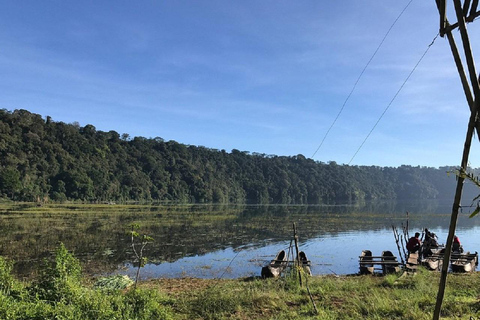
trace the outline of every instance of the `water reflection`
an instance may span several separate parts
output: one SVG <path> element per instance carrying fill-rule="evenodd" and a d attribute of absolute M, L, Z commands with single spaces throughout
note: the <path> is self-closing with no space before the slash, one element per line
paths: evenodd
<path fill-rule="evenodd" d="M 141 225 L 140 232 L 152 236 L 155 241 L 147 247 L 145 253 L 151 262 L 142 272 L 143 277 L 175 277 L 188 276 L 212 278 L 221 276 L 234 278 L 259 274 L 260 268 L 280 250 L 288 248 L 293 235 L 292 224 L 296 223 L 300 238 L 300 249 L 305 251 L 312 262 L 313 274 L 335 273 L 339 274 L 354 273 L 358 271 L 358 256 L 362 250 L 368 249 L 379 255 L 383 249 L 398 252 L 391 229 L 392 225 L 399 226 L 406 221 L 408 211 L 411 232 L 427 227 L 438 234 L 441 242 L 445 240 L 450 218 L 451 206 L 450 202 L 428 201 L 406 202 L 381 201 L 338 205 L 300 206 L 153 206 L 92 207 L 78 206 L 47 208 L 40 213 L 28 213 L 28 207 L 0 209 L 0 254 L 16 260 L 16 272 L 21 276 L 31 276 L 43 258 L 50 257 L 60 241 L 81 260 L 86 272 L 94 274 L 117 272 L 130 273 L 133 255 L 127 233 L 129 224 L 135 222 Z M 480 225 L 480 218 L 468 219 L 469 209 L 465 208 L 459 219 L 457 232 L 466 250 L 476 251 L 480 246 L 474 235 Z"/>

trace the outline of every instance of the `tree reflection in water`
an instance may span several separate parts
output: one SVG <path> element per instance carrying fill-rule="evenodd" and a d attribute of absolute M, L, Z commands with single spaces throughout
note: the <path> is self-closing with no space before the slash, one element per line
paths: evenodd
<path fill-rule="evenodd" d="M 226 278 L 252 275 L 279 250 L 288 247 L 293 232 L 292 227 L 294 221 L 297 225 L 301 246 L 313 264 L 313 273 L 355 273 L 358 268 L 358 256 L 364 248 L 379 254 L 388 247 L 397 252 L 391 228 L 392 224 L 399 226 L 406 221 L 405 213 L 410 211 L 410 230 L 421 231 L 425 226 L 437 233 L 442 241 L 442 232 L 448 229 L 451 206 L 448 202 L 430 201 L 404 202 L 383 201 L 348 204 L 297 206 L 275 205 L 258 206 L 192 205 L 173 206 L 157 205 L 104 206 L 100 205 L 52 205 L 39 208 L 28 205 L 1 205 L 0 210 L 0 255 L 16 260 L 15 271 L 20 277 L 31 277 L 44 258 L 48 258 L 61 241 L 80 259 L 86 273 L 93 274 L 116 272 L 122 266 L 129 267 L 134 256 L 129 245 L 128 226 L 134 222 L 139 224 L 143 233 L 150 235 L 156 240 L 144 250 L 150 262 L 142 272 L 146 277 L 179 276 L 215 277 L 225 272 L 227 266 Z M 459 218 L 458 231 L 468 251 L 477 251 L 480 246 L 470 235 L 480 223 L 480 219 L 468 219 L 468 213 L 466 209 Z M 235 262 L 228 265 L 235 256 Z"/>

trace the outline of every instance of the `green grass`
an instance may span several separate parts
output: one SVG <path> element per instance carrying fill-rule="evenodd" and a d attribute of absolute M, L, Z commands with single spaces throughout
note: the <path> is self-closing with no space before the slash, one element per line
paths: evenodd
<path fill-rule="evenodd" d="M 352 277 L 313 277 L 307 282 L 319 313 L 315 312 L 306 288 L 287 278 L 249 281 L 235 280 L 225 280 L 193 291 L 189 289 L 176 296 L 176 316 L 180 319 L 413 319 L 431 319 L 435 305 L 438 282 L 438 274 L 421 270 L 414 276 L 391 275 L 387 277 L 356 276 Z M 471 316 L 479 317 L 480 277 L 476 274 L 461 276 L 449 275 L 449 289 L 446 295 L 442 312 L 442 319 L 470 319 Z M 162 290 L 161 284 L 157 284 L 158 290 Z"/>
<path fill-rule="evenodd" d="M 20 282 L 11 275 L 12 263 L 0 257 L 0 319 L 12 320 L 21 319 L 160 319 L 344 319 L 432 319 L 439 279 L 439 274 L 420 269 L 415 275 L 361 276 L 340 277 L 328 276 L 304 278 L 304 285 L 300 287 L 296 275 L 273 279 L 202 280 L 198 279 L 158 279 L 140 283 L 138 289 L 126 286 L 112 286 L 107 289 L 87 283 L 82 276 L 78 260 L 61 245 L 56 251 L 55 258 L 45 264 L 38 273 L 38 278 L 30 282 Z M 476 273 L 465 275 L 449 275 L 447 288 L 442 311 L 442 319 L 467 319 L 480 317 L 480 275 Z M 319 311 L 314 310 L 305 282 Z"/>

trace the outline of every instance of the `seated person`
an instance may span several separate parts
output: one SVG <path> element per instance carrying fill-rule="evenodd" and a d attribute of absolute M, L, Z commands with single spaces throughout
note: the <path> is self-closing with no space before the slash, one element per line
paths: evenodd
<path fill-rule="evenodd" d="M 462 247 L 458 237 L 455 234 L 452 247 L 453 252 L 456 252 L 463 253 L 463 247 Z"/>
<path fill-rule="evenodd" d="M 426 227 L 425 230 L 425 238 L 424 245 L 427 247 L 434 247 L 434 248 L 438 247 L 438 243 L 436 239 L 436 235 L 432 232 L 430 232 Z"/>
<path fill-rule="evenodd" d="M 407 243 L 406 248 L 407 249 L 409 253 L 413 253 L 417 252 L 420 248 L 421 246 L 421 242 L 419 238 L 420 234 L 421 233 L 415 233 L 415 236 L 410 238 Z"/>

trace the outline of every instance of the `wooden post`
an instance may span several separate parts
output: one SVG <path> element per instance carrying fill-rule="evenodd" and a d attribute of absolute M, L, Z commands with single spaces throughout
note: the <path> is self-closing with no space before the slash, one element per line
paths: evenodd
<path fill-rule="evenodd" d="M 298 237 L 296 227 L 296 223 L 293 223 L 294 234 L 294 238 L 296 253 L 296 263 L 298 267 L 298 273 L 300 286 L 304 285 L 302 283 L 301 268 L 301 266 L 302 268 L 299 254 L 298 241 Z M 295 264 L 294 265 L 295 267 Z"/>

